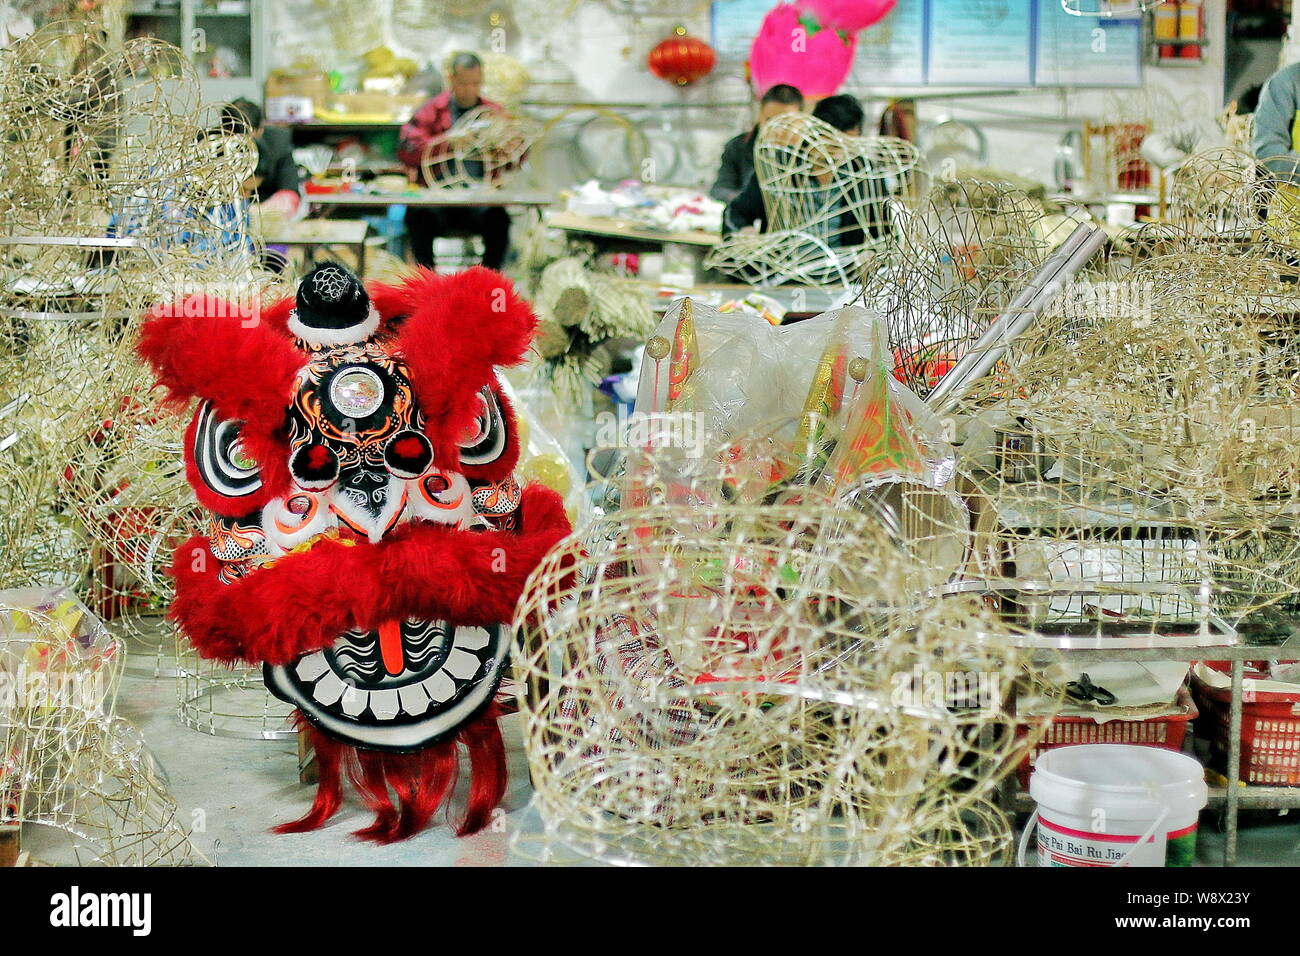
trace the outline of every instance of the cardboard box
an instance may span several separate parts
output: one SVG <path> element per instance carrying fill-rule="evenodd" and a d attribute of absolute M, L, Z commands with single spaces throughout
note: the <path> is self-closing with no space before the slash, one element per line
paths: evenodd
<path fill-rule="evenodd" d="M 309 97 L 294 95 L 283 95 L 266 98 L 265 103 L 265 117 L 267 122 L 289 124 L 307 122 L 314 118 L 314 103 Z"/>
<path fill-rule="evenodd" d="M 324 72 L 306 73 L 291 73 L 284 71 L 273 71 L 267 78 L 265 89 L 265 103 L 276 97 L 296 97 L 309 99 L 316 107 L 322 105 L 332 95 L 328 78 Z"/>

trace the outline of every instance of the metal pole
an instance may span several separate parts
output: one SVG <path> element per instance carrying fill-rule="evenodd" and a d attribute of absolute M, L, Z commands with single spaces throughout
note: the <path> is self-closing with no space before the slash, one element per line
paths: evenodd
<path fill-rule="evenodd" d="M 1243 709 L 1243 690 L 1244 660 L 1234 657 L 1231 668 L 1230 721 L 1226 775 L 1227 779 L 1227 791 L 1225 805 L 1226 829 L 1224 851 L 1224 866 L 1235 866 L 1237 851 L 1241 743 L 1241 733 Z"/>
<path fill-rule="evenodd" d="M 978 363 L 982 347 L 995 336 L 1000 329 L 1019 315 L 1023 315 L 1034 298 L 1047 283 L 1057 276 L 1068 261 L 1078 250 L 1090 232 L 1090 227 L 1080 224 L 1048 258 L 1031 277 L 1029 282 L 994 320 L 981 336 L 977 342 L 939 382 L 926 400 L 937 412 L 946 404 L 949 396 L 960 384 L 970 376 L 971 371 Z"/>
<path fill-rule="evenodd" d="M 1057 284 L 1073 276 L 1103 244 L 1106 237 L 1102 230 L 1080 225 L 1062 247 L 1071 246 L 1064 257 L 1052 256 L 1035 275 L 1028 288 L 996 319 L 925 400 L 935 412 L 940 413 L 957 400 L 972 383 L 988 373 L 1007 352 L 1012 344 L 1035 320 L 1050 300 L 1049 292 L 1055 294 Z"/>

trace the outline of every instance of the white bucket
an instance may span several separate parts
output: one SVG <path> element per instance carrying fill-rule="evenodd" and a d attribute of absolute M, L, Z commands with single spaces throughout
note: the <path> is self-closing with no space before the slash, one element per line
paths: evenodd
<path fill-rule="evenodd" d="M 1018 863 L 1024 865 L 1028 841 L 1036 819 L 1038 832 L 1037 853 L 1039 866 L 1190 866 L 1194 857 L 1198 814 L 1209 798 L 1201 764 L 1190 756 L 1162 748 L 1116 744 L 1089 744 L 1052 749 L 1037 757 L 1029 788 L 1037 807 L 1020 840 Z"/>

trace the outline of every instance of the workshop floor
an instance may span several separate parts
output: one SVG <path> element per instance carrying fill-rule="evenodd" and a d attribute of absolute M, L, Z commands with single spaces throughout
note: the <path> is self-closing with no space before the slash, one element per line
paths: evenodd
<path fill-rule="evenodd" d="M 459 840 L 444 826 L 435 827 L 408 841 L 385 847 L 356 842 L 350 833 L 369 822 L 369 813 L 353 802 L 322 830 L 307 834 L 279 836 L 268 833 L 269 826 L 301 816 L 310 805 L 313 788 L 298 784 L 295 740 L 263 741 L 213 737 L 187 728 L 178 720 L 175 680 L 126 675 L 118 699 L 118 713 L 137 726 L 166 773 L 181 818 L 195 824 L 194 844 L 216 865 L 379 866 L 432 865 L 481 866 L 531 865 L 541 851 L 538 814 L 528 806 L 531 794 L 522 748 L 519 716 L 511 716 L 502 721 L 509 759 L 510 783 L 503 811 L 487 831 Z M 1300 866 L 1300 811 L 1286 816 L 1266 812 L 1244 817 L 1239 837 L 1239 865 Z M 1220 865 L 1224 840 L 1214 813 L 1202 817 L 1198 851 L 1200 865 Z M 512 850 L 512 842 L 517 842 L 525 854 Z"/>

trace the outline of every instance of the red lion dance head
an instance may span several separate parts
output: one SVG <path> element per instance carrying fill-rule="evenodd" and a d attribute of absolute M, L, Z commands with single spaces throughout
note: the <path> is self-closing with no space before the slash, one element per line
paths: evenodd
<path fill-rule="evenodd" d="M 538 485 L 521 488 L 512 473 L 519 454 L 516 421 L 493 370 L 522 360 L 537 321 L 503 276 L 479 267 L 445 278 L 424 270 L 397 286 L 374 284 L 368 291 L 343 267 L 325 263 L 304 277 L 296 294 L 251 316 L 226 303 L 197 298 L 150 313 L 138 346 L 174 406 L 200 400 L 185 437 L 187 476 L 200 502 L 212 512 L 208 529 L 179 548 L 172 564 L 177 593 L 170 612 L 203 657 L 263 664 L 268 689 L 297 708 L 316 745 L 321 781 L 309 814 L 276 830 L 294 832 L 319 827 L 340 808 L 344 770 L 377 815 L 357 836 L 388 843 L 421 831 L 455 786 L 459 746 L 467 750 L 472 776 L 461 834 L 480 830 L 505 791 L 505 759 L 493 701 L 510 646 L 509 623 L 527 575 L 570 528 L 558 495 Z"/>

